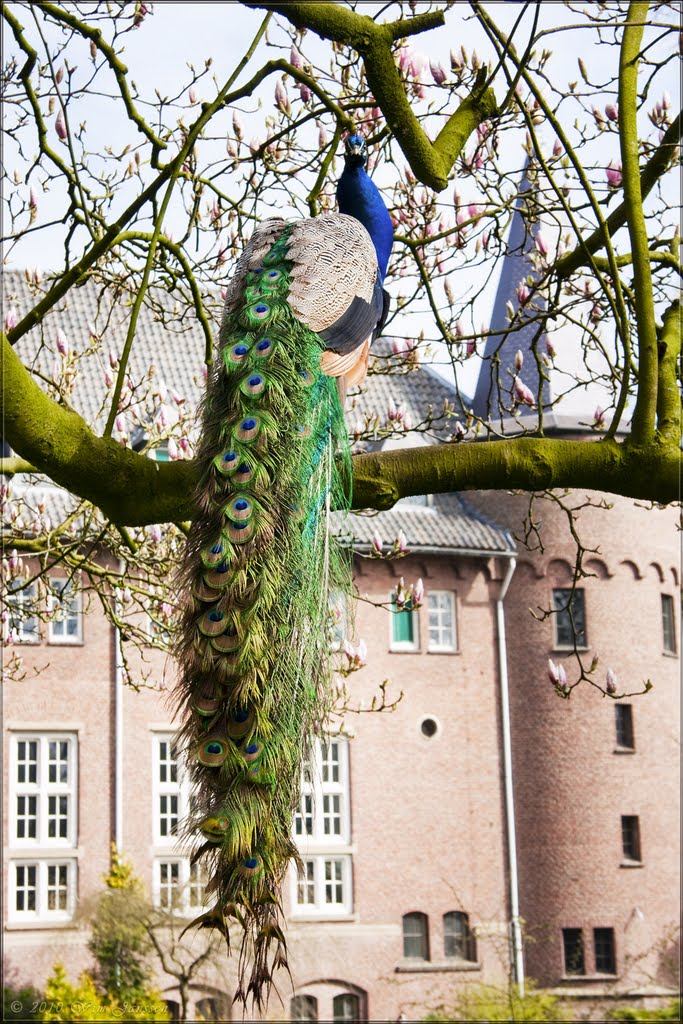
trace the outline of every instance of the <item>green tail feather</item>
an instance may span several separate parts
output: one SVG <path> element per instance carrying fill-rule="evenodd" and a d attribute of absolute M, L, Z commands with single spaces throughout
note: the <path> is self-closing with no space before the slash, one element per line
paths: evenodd
<path fill-rule="evenodd" d="M 272 983 L 273 970 L 286 964 L 286 947 L 279 917 L 281 887 L 289 862 L 298 855 L 292 840 L 292 815 L 298 801 L 302 766 L 310 736 L 324 721 L 331 707 L 329 656 L 329 589 L 350 589 L 350 564 L 329 534 L 328 509 L 347 506 L 351 476 L 348 440 L 335 381 L 319 372 L 322 340 L 295 318 L 287 300 L 290 280 L 286 229 L 263 261 L 260 271 L 247 273 L 242 305 L 223 322 L 220 358 L 205 398 L 203 433 L 198 458 L 202 473 L 198 515 L 189 538 L 182 583 L 187 598 L 177 655 L 181 666 L 182 744 L 196 789 L 196 806 L 185 830 L 195 843 L 195 857 L 207 865 L 213 906 L 197 923 L 219 926 L 226 936 L 228 917 L 241 927 L 239 1000 L 251 995 L 259 1006 Z"/>

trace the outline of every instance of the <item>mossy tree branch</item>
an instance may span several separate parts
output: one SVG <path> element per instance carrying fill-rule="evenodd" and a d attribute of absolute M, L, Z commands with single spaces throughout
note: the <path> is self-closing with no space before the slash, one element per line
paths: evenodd
<path fill-rule="evenodd" d="M 407 495 L 456 491 L 516 488 L 531 491 L 559 488 L 581 487 L 666 503 L 678 498 L 681 466 L 681 453 L 662 436 L 643 446 L 611 441 L 593 442 L 530 438 L 446 445 L 355 456 L 353 507 L 383 509 Z M 5 438 L 37 471 L 46 473 L 59 485 L 99 506 L 115 524 L 133 526 L 191 518 L 196 469 L 194 462 L 156 463 L 109 439 L 95 436 L 80 415 L 56 403 L 39 388 L 3 335 L 1 386 L 5 395 Z M 672 311 L 666 326 L 667 343 L 679 328 Z M 675 429 L 672 407 L 665 407 L 671 434 Z M 673 351 L 665 364 L 668 372 L 675 358 Z"/>
<path fill-rule="evenodd" d="M 629 7 L 620 50 L 619 73 L 619 133 L 623 172 L 624 201 L 627 208 L 627 224 L 633 256 L 633 284 L 639 345 L 639 374 L 637 398 L 632 421 L 632 434 L 640 443 L 654 434 L 657 402 L 657 344 L 651 268 L 648 251 L 649 246 L 641 193 L 638 151 L 638 70 L 640 50 L 649 3 L 633 0 Z"/>
<path fill-rule="evenodd" d="M 360 15 L 336 3 L 294 2 L 247 2 L 244 6 L 275 11 L 285 17 L 298 28 L 308 28 L 323 38 L 352 46 L 363 59 L 367 81 L 376 101 L 418 180 L 438 192 L 446 188 L 450 171 L 472 132 L 484 121 L 494 116 L 497 106 L 493 90 L 486 87 L 486 72 L 483 68 L 472 92 L 450 116 L 433 143 L 426 135 L 412 109 L 399 74 L 391 47 L 395 40 L 445 24 L 443 11 L 437 11 L 387 24 L 378 24 L 366 15 Z"/>
<path fill-rule="evenodd" d="M 674 445 L 678 445 L 681 438 L 681 399 L 677 374 L 681 353 L 681 324 L 682 312 L 680 301 L 675 301 L 666 311 L 663 318 L 663 325 L 658 338 L 657 426 L 660 437 Z"/>

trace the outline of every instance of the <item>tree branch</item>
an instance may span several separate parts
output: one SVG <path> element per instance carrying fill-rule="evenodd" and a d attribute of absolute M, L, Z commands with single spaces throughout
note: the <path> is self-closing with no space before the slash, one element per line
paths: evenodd
<path fill-rule="evenodd" d="M 245 2 L 246 7 L 270 10 L 281 14 L 297 27 L 310 29 L 320 36 L 353 47 L 363 59 L 368 84 L 393 133 L 417 178 L 436 192 L 447 188 L 449 173 L 469 137 L 479 124 L 495 115 L 497 107 L 494 91 L 485 87 L 486 70 L 482 69 L 472 92 L 449 118 L 433 143 L 424 132 L 410 105 L 391 48 L 396 39 L 445 24 L 443 11 L 430 12 L 415 18 L 380 25 L 367 16 L 358 14 L 336 3 L 294 2 L 260 2 Z"/>
<path fill-rule="evenodd" d="M 98 438 L 76 412 L 58 404 L 41 390 L 3 335 L 0 363 L 0 391 L 4 396 L 4 435 L 9 444 L 39 472 L 45 473 L 57 484 L 98 506 L 116 524 L 139 525 L 190 518 L 196 468 L 192 462 L 159 463 L 140 455 L 108 438 Z"/>
<path fill-rule="evenodd" d="M 607 218 L 604 227 L 600 226 L 587 238 L 580 241 L 576 248 L 560 257 L 555 265 L 555 272 L 561 280 L 570 276 L 580 267 L 589 262 L 589 256 L 604 247 L 606 238 L 613 237 L 617 230 L 625 224 L 628 216 L 628 206 L 624 200 Z M 680 138 L 681 124 L 680 112 L 666 131 L 658 148 L 643 168 L 640 178 L 641 195 L 644 200 L 669 165 Z"/>
<path fill-rule="evenodd" d="M 623 172 L 624 201 L 627 211 L 627 224 L 633 257 L 635 308 L 639 346 L 639 365 L 637 398 L 632 420 L 632 433 L 635 440 L 640 443 L 654 434 L 657 403 L 657 344 L 651 267 L 648 255 L 649 246 L 640 185 L 637 118 L 638 110 L 638 68 L 640 49 L 649 3 L 642 0 L 632 0 L 629 7 L 620 50 L 619 73 L 619 133 Z"/>
<path fill-rule="evenodd" d="M 681 442 L 681 398 L 678 385 L 677 370 L 681 353 L 681 306 L 679 301 L 675 301 L 666 311 L 663 318 L 663 326 L 659 334 L 658 347 L 657 425 L 659 436 L 676 446 Z"/>

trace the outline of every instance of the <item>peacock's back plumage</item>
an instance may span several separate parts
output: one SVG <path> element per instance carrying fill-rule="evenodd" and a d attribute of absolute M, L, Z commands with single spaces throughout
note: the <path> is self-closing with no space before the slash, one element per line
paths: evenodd
<path fill-rule="evenodd" d="M 330 710 L 329 590 L 350 588 L 350 566 L 330 534 L 328 510 L 349 505 L 351 479 L 349 450 L 341 398 L 347 385 L 365 376 L 370 339 L 383 315 L 382 283 L 371 238 L 356 218 L 338 214 L 292 223 L 275 218 L 258 226 L 237 267 L 227 295 L 218 357 L 204 400 L 202 437 L 197 455 L 200 470 L 199 513 L 192 525 L 182 577 L 185 606 L 177 654 L 180 662 L 181 741 L 194 785 L 194 805 L 185 829 L 208 873 L 207 894 L 214 906 L 195 923 L 222 928 L 230 948 L 233 926 L 239 934 L 240 984 L 236 998 L 262 1001 L 276 967 L 286 965 L 286 947 L 280 919 L 280 889 L 289 862 L 298 856 L 292 838 L 292 813 L 298 801 L 301 771 L 310 736 L 321 728 Z"/>

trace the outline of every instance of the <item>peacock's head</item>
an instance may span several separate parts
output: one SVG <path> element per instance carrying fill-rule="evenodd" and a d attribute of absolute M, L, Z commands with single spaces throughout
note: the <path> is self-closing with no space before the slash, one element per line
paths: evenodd
<path fill-rule="evenodd" d="M 348 136 L 345 142 L 345 156 L 347 164 L 356 165 L 365 165 L 367 161 L 368 153 L 366 141 L 361 135 L 355 133 Z"/>

